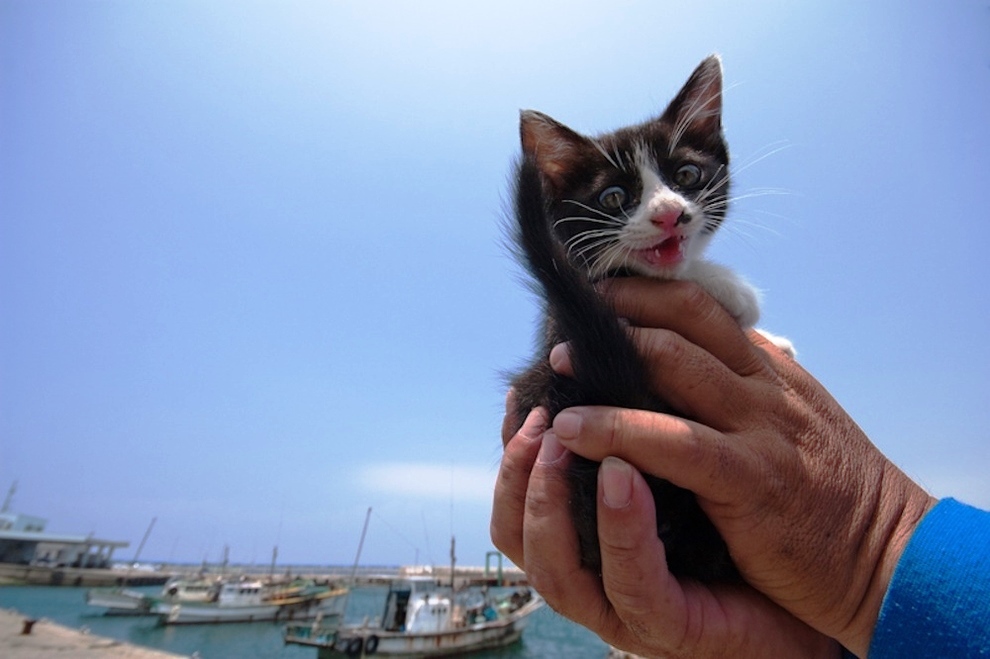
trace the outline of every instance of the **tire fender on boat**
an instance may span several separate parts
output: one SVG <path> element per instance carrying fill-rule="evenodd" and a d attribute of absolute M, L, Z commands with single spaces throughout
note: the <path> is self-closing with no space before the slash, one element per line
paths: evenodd
<path fill-rule="evenodd" d="M 349 657 L 358 657 L 361 655 L 363 647 L 363 639 L 360 637 L 355 637 L 348 641 L 346 648 L 346 655 Z"/>
<path fill-rule="evenodd" d="M 376 653 L 379 643 L 379 638 L 375 635 L 370 635 L 365 644 L 365 655 L 372 655 Z"/>

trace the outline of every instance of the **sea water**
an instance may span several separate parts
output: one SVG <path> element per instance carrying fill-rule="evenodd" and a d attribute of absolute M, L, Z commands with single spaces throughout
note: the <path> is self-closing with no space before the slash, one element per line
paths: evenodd
<path fill-rule="evenodd" d="M 32 586 L 0 586 L 0 608 L 14 609 L 30 618 L 44 618 L 73 629 L 85 628 L 94 634 L 186 656 L 196 653 L 203 659 L 315 659 L 317 652 L 314 648 L 282 644 L 282 624 L 265 622 L 171 626 L 161 626 L 154 616 L 132 617 L 104 616 L 101 609 L 85 604 L 86 588 Z M 546 606 L 532 615 L 521 642 L 506 648 L 472 654 L 476 659 L 604 659 L 608 647 L 591 632 L 561 617 Z M 385 587 L 360 587 L 352 590 L 347 603 L 347 622 L 361 622 L 365 617 L 374 621 L 382 614 L 386 592 Z M 135 588 L 150 594 L 160 593 L 160 588 Z"/>

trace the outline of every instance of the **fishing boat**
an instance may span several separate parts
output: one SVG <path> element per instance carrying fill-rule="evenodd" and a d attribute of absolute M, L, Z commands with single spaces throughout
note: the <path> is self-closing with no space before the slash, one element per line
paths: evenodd
<path fill-rule="evenodd" d="M 463 654 L 481 650 L 506 646 L 519 640 L 526 626 L 530 615 L 545 605 L 543 599 L 529 587 L 512 589 L 496 594 L 494 589 L 471 587 L 455 590 L 447 586 L 441 587 L 430 577 L 410 577 L 392 582 L 387 595 L 383 615 L 379 621 L 356 624 L 337 624 L 329 626 L 290 624 L 284 630 L 284 643 L 316 647 L 319 659 L 342 656 L 357 657 L 374 655 L 403 657 L 411 659 Z"/>
<path fill-rule="evenodd" d="M 152 595 L 129 588 L 101 588 L 91 589 L 86 592 L 86 603 L 91 606 L 105 609 L 104 614 L 109 616 L 142 615 L 152 615 L 154 606 L 164 603 L 170 605 L 192 603 L 202 603 L 216 601 L 222 584 L 221 577 L 194 577 L 196 578 L 173 577 L 165 583 L 160 594 Z"/>
<path fill-rule="evenodd" d="M 342 611 L 343 598 L 348 589 L 303 581 L 281 584 L 255 579 L 244 579 L 222 583 L 215 601 L 201 602 L 171 603 L 164 600 L 152 604 L 152 612 L 158 615 L 161 623 L 166 625 L 274 621 L 312 620 L 318 618 L 325 620 L 338 620 Z"/>

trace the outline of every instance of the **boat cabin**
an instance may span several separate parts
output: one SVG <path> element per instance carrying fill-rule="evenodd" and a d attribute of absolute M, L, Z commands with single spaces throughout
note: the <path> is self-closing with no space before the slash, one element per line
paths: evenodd
<path fill-rule="evenodd" d="M 381 626 L 384 631 L 409 632 L 423 632 L 438 631 L 449 628 L 452 611 L 452 604 L 448 590 L 437 588 L 435 579 L 431 577 L 412 577 L 392 582 L 387 597 Z"/>
<path fill-rule="evenodd" d="M 266 594 L 266 589 L 261 581 L 245 581 L 228 583 L 224 583 L 221 588 L 218 598 L 218 603 L 222 606 L 235 606 L 258 605 L 262 604 Z"/>

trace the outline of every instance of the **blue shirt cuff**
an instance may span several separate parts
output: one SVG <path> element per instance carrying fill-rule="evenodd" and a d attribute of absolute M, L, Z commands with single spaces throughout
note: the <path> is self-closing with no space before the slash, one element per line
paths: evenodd
<path fill-rule="evenodd" d="M 951 499 L 941 501 L 924 517 L 908 543 L 896 568 L 884 599 L 869 650 L 869 659 L 918 658 L 947 658 L 990 657 L 990 513 L 972 507 Z"/>

